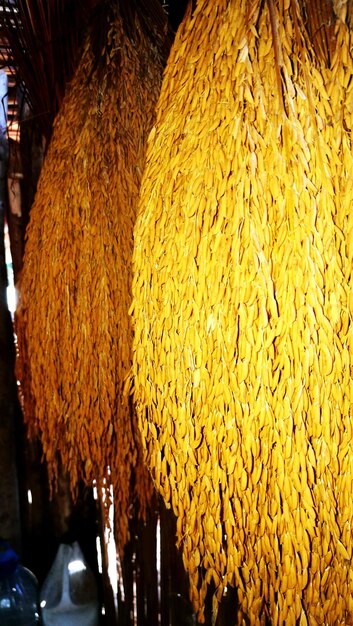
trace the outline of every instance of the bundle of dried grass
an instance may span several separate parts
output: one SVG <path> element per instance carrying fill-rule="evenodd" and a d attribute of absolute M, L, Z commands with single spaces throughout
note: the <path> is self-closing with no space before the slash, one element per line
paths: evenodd
<path fill-rule="evenodd" d="M 352 83 L 352 36 L 344 23 L 338 23 L 336 50 L 327 68 L 327 55 L 314 56 L 296 0 L 249 1 L 199 0 L 195 11 L 184 20 L 169 58 L 158 105 L 156 125 L 151 133 L 135 234 L 133 299 L 135 396 L 146 455 L 158 489 L 177 516 L 177 532 L 190 582 L 191 598 L 202 622 L 207 585 L 214 587 L 214 614 L 228 584 L 237 587 L 239 600 L 238 623 L 256 625 L 353 624 L 352 528 L 353 450 L 352 427 L 353 308 L 352 287 L 353 230 Z"/>
<path fill-rule="evenodd" d="M 153 31 L 152 24 L 131 2 L 127 13 L 120 10 L 116 2 L 101 5 L 77 71 L 56 119 L 52 139 L 46 156 L 28 226 L 23 271 L 20 282 L 20 298 L 16 318 L 18 345 L 17 371 L 21 386 L 25 418 L 31 437 L 39 435 L 52 482 L 57 477 L 59 462 L 68 471 L 73 492 L 80 480 L 102 484 L 109 467 L 110 479 L 116 492 L 116 536 L 121 549 L 128 538 L 128 517 L 131 506 L 138 496 L 140 510 L 144 510 L 152 492 L 148 474 L 141 466 L 138 431 L 129 400 L 123 393 L 124 381 L 131 367 L 132 328 L 128 313 L 131 297 L 131 264 L 133 228 L 145 155 L 146 138 L 154 120 L 154 110 L 161 83 L 163 33 Z"/>

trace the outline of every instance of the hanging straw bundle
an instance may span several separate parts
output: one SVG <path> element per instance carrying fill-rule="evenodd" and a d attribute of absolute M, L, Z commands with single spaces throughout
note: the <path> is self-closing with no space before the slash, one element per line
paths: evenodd
<path fill-rule="evenodd" d="M 128 397 L 123 394 L 124 381 L 131 367 L 132 330 L 130 322 L 132 237 L 147 135 L 151 128 L 162 75 L 162 34 L 155 31 L 153 38 L 148 33 L 146 15 L 139 18 L 135 5 L 130 4 L 128 13 L 119 12 L 116 2 L 101 5 L 75 76 L 56 120 L 52 138 L 42 171 L 28 229 L 16 324 L 19 350 L 17 368 L 23 396 L 24 412 L 30 436 L 40 436 L 52 481 L 56 479 L 60 462 L 68 473 L 74 492 L 80 479 L 90 485 L 94 479 L 101 486 L 109 468 L 115 495 L 118 545 L 123 548 L 128 536 L 128 514 L 137 494 L 142 512 L 153 490 L 146 470 L 142 466 L 138 431 Z"/>
<path fill-rule="evenodd" d="M 190 11 L 178 33 L 168 63 L 157 108 L 157 121 L 150 135 L 135 233 L 132 316 L 134 321 L 134 393 L 146 457 L 158 489 L 177 516 L 177 537 L 190 578 L 190 594 L 201 622 L 208 585 L 213 588 L 213 616 L 228 584 L 238 590 L 237 623 L 257 625 L 353 624 L 352 527 L 353 452 L 352 427 L 353 303 L 352 290 L 353 234 L 352 81 L 351 35 L 343 22 L 337 28 L 337 48 L 329 68 L 313 54 L 296 0 L 251 1 L 199 0 L 194 12 Z"/>

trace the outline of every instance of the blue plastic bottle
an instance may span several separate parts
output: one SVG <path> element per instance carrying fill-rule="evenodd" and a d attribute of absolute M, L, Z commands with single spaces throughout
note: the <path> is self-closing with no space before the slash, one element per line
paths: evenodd
<path fill-rule="evenodd" d="M 31 571 L 21 565 L 19 557 L 16 553 L 6 541 L 0 539 L 0 626 L 34 626 L 40 624 L 40 618 L 38 608 L 38 586 L 37 579 Z"/>

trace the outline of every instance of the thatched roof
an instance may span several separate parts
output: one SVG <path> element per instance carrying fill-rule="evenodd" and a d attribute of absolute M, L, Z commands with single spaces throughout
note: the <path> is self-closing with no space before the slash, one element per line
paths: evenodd
<path fill-rule="evenodd" d="M 102 11 L 110 0 L 31 0 L 0 0 L 0 69 L 5 69 L 10 76 L 9 87 L 9 129 L 16 135 L 20 94 L 24 92 L 33 116 L 37 118 L 44 136 L 49 138 L 53 121 L 62 100 L 67 82 L 71 79 L 77 62 L 84 35 L 97 10 Z M 185 11 L 187 0 L 171 0 L 167 3 L 162 0 L 135 0 L 138 6 L 151 23 L 157 24 L 162 29 L 168 21 L 171 38 Z M 130 0 L 122 0 L 120 4 L 128 12 L 134 2 Z"/>

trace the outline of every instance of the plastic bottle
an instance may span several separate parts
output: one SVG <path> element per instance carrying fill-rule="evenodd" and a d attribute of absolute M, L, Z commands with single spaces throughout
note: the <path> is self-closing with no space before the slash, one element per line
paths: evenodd
<path fill-rule="evenodd" d="M 7 541 L 0 540 L 0 626 L 34 626 L 40 623 L 40 617 L 38 607 L 38 585 L 37 580 L 33 573 L 28 569 L 21 565 L 19 557 Z"/>
<path fill-rule="evenodd" d="M 52 566 L 44 582 L 40 592 L 40 603 L 43 626 L 99 626 L 99 612 L 96 581 L 93 573 L 88 566 L 77 541 L 71 544 L 60 544 Z"/>

